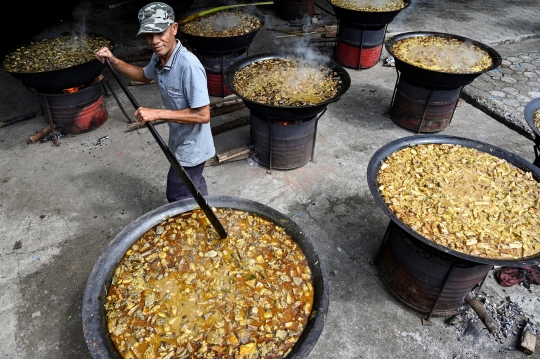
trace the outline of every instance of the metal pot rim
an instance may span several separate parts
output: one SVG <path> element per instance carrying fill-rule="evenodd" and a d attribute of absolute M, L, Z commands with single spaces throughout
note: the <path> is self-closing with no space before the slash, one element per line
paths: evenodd
<path fill-rule="evenodd" d="M 337 101 L 344 95 L 349 88 L 351 83 L 350 77 L 347 71 L 335 61 L 331 59 L 323 64 L 340 73 L 342 84 L 340 91 L 333 97 L 324 101 L 313 105 L 293 106 L 280 106 L 265 104 L 251 100 L 241 95 L 234 87 L 232 82 L 236 72 L 249 65 L 255 62 L 271 59 L 275 59 L 289 57 L 297 58 L 301 59 L 301 56 L 293 53 L 283 52 L 279 53 L 265 53 L 249 56 L 240 60 L 228 67 L 224 74 L 224 79 L 227 86 L 233 93 L 244 101 L 250 102 L 259 106 L 266 107 L 278 110 L 280 109 L 287 110 L 299 110 L 324 106 Z"/>
<path fill-rule="evenodd" d="M 82 63 L 72 66 L 60 69 L 47 71 L 33 72 L 18 72 L 8 71 L 4 69 L 3 64 L 7 56 L 15 51 L 20 48 L 39 41 L 47 40 L 56 38 L 62 36 L 70 35 L 69 33 L 65 32 L 56 36 L 46 37 L 38 40 L 34 40 L 28 41 L 20 45 L 15 46 L 4 53 L 3 52 L 2 61 L 0 64 L 0 69 L 8 73 L 13 74 L 27 75 L 29 76 L 33 74 L 50 74 L 52 77 L 56 74 L 61 74 L 67 70 L 72 69 L 76 70 L 83 67 L 87 64 L 91 62 L 100 62 L 95 58 L 86 62 Z M 111 45 L 109 48 L 112 52 L 117 48 L 113 41 L 109 37 L 101 35 L 91 32 L 87 32 L 83 35 L 88 35 L 100 37 L 110 41 Z"/>
<path fill-rule="evenodd" d="M 184 35 L 188 35 L 190 37 L 201 39 L 217 39 L 230 40 L 249 36 L 259 31 L 264 27 L 265 23 L 265 22 L 264 18 L 251 14 L 246 14 L 255 17 L 261 21 L 261 25 L 257 28 L 247 33 L 239 35 L 222 37 L 213 37 L 207 36 L 195 35 L 188 33 L 185 32 L 180 29 L 180 25 L 178 28 L 178 32 L 184 36 Z M 229 12 L 235 10 L 233 9 L 229 10 L 231 11 L 226 11 L 224 12 Z M 197 10 L 197 12 L 199 11 L 201 10 Z"/>
<path fill-rule="evenodd" d="M 343 11 L 349 11 L 354 13 L 369 14 L 386 14 L 390 13 L 399 12 L 405 9 L 411 5 L 411 0 L 404 0 L 404 7 L 401 8 L 396 10 L 382 11 L 366 11 L 349 9 L 339 6 L 335 4 L 330 0 L 329 1 L 331 6 L 338 8 Z"/>
<path fill-rule="evenodd" d="M 529 126 L 534 132 L 536 134 L 537 138 L 540 138 L 540 130 L 534 123 L 534 116 L 536 112 L 540 109 L 540 97 L 534 99 L 528 103 L 525 107 L 524 112 L 525 119 Z"/>
<path fill-rule="evenodd" d="M 192 198 L 164 205 L 145 214 L 134 221 L 117 234 L 96 261 L 89 276 L 83 296 L 82 311 L 82 319 L 83 331 L 89 351 L 94 359 L 122 359 L 108 333 L 102 300 L 105 296 L 113 274 L 116 267 L 127 250 L 149 229 L 171 216 L 198 208 L 196 201 Z M 306 357 L 315 345 L 323 329 L 329 304 L 329 289 L 326 269 L 323 262 L 319 258 L 314 246 L 306 235 L 294 221 L 277 211 L 263 204 L 243 198 L 223 196 L 206 196 L 206 200 L 212 207 L 233 208 L 254 213 L 272 221 L 284 228 L 299 245 L 305 254 L 314 278 L 314 285 L 315 289 L 313 307 L 316 313 L 308 322 L 307 326 L 292 350 L 285 359 L 302 359 Z"/>
<path fill-rule="evenodd" d="M 385 48 L 394 58 L 408 65 L 420 70 L 433 73 L 457 76 L 470 76 L 479 75 L 492 70 L 500 66 L 502 62 L 502 58 L 498 52 L 488 45 L 472 39 L 458 35 L 447 33 L 424 31 L 414 31 L 410 32 L 404 32 L 393 36 L 385 41 Z M 487 69 L 481 71 L 468 73 L 462 73 L 439 71 L 431 70 L 419 67 L 397 57 L 392 50 L 392 45 L 397 41 L 413 37 L 419 37 L 421 36 L 435 36 L 449 38 L 471 43 L 476 46 L 488 52 L 488 54 L 493 58 L 493 64 Z"/>
<path fill-rule="evenodd" d="M 526 257 L 514 260 L 485 258 L 471 255 L 460 252 L 438 244 L 421 235 L 399 219 L 384 201 L 378 189 L 376 177 L 381 164 L 390 154 L 406 147 L 425 144 L 455 144 L 485 152 L 505 160 L 511 164 L 525 171 L 531 172 L 536 181 L 540 181 L 540 169 L 524 159 L 501 148 L 479 141 L 466 138 L 444 135 L 415 135 L 394 140 L 388 143 L 375 152 L 368 163 L 367 172 L 367 178 L 369 189 L 376 202 L 386 215 L 413 238 L 418 244 L 435 251 L 444 256 L 451 257 L 464 261 L 492 265 L 517 267 L 531 265 L 540 263 L 540 253 L 530 257 Z"/>

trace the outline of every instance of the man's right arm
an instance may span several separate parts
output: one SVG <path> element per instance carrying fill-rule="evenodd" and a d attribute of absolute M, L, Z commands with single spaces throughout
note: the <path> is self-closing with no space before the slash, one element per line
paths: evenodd
<path fill-rule="evenodd" d="M 131 79 L 131 80 L 145 83 L 149 83 L 151 80 L 147 78 L 144 74 L 143 68 L 138 66 L 133 65 L 125 62 L 115 57 L 112 53 L 106 46 L 96 52 L 96 58 L 103 63 L 107 57 L 114 68 L 122 73 Z"/>

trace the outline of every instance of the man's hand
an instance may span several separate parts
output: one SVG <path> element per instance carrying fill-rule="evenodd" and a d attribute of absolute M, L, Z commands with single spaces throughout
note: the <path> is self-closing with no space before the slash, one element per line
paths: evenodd
<path fill-rule="evenodd" d="M 118 70 L 122 73 L 127 76 L 132 80 L 145 83 L 149 83 L 152 81 L 147 78 L 144 74 L 143 68 L 141 67 L 126 63 L 126 62 L 114 56 L 108 47 L 103 47 L 95 53 L 95 57 L 104 64 L 107 57 L 114 69 Z"/>
<path fill-rule="evenodd" d="M 113 63 L 116 58 L 114 56 L 110 50 L 106 47 L 102 47 L 102 48 L 98 50 L 95 54 L 95 57 L 100 61 L 103 63 L 105 62 L 105 58 L 108 58 L 111 63 Z"/>
<path fill-rule="evenodd" d="M 153 109 L 141 107 L 138 107 L 140 108 L 136 110 L 134 114 L 140 124 L 143 125 L 147 122 L 152 121 L 154 121 L 160 119 L 160 118 L 159 114 L 161 110 L 157 109 Z"/>

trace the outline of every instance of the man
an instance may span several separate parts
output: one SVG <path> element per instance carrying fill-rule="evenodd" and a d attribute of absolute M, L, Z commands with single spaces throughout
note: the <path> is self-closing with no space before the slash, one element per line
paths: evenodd
<path fill-rule="evenodd" d="M 210 127 L 210 113 L 206 74 L 201 62 L 175 38 L 179 26 L 174 19 L 174 10 L 168 5 L 161 2 L 153 2 L 143 7 L 138 14 L 140 28 L 137 36 L 143 34 L 148 44 L 154 52 L 149 64 L 144 68 L 127 63 L 115 57 L 107 47 L 102 48 L 96 53 L 96 57 L 103 62 L 108 59 L 114 68 L 135 81 L 148 83 L 152 80 L 157 81 L 166 110 L 139 107 L 134 114 L 141 125 L 149 121 L 167 120 L 170 131 L 168 145 L 202 195 L 208 195 L 206 182 L 202 174 L 206 160 L 216 155 Z M 172 202 L 191 197 L 190 193 L 171 166 L 168 173 L 166 194 L 168 201 Z"/>

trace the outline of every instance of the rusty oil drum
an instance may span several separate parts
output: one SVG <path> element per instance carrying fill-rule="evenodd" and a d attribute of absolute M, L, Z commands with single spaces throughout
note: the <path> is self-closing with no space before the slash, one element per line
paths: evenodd
<path fill-rule="evenodd" d="M 310 117 L 293 122 L 282 122 L 274 121 L 260 117 L 252 112 L 250 114 L 250 140 L 256 154 L 255 160 L 262 165 L 276 169 L 289 170 L 301 167 L 308 163 L 312 158 L 314 149 L 317 126 L 319 116 Z"/>
<path fill-rule="evenodd" d="M 377 264 L 380 275 L 387 286 L 395 296 L 405 304 L 422 313 L 429 313 L 437 300 L 432 316 L 448 316 L 456 314 L 461 311 L 466 296 L 477 284 L 481 282 L 492 268 L 492 265 L 446 258 L 414 243 L 408 234 L 391 220 L 383 244 L 380 250 L 380 256 Z"/>
<path fill-rule="evenodd" d="M 450 124 L 459 100 L 462 89 L 462 87 L 450 87 L 452 88 L 427 86 L 415 83 L 403 76 L 399 78 L 395 93 L 395 97 L 390 109 L 389 114 L 392 120 L 397 124 L 407 129 L 418 132 L 425 133 L 433 133 L 445 130 Z"/>

